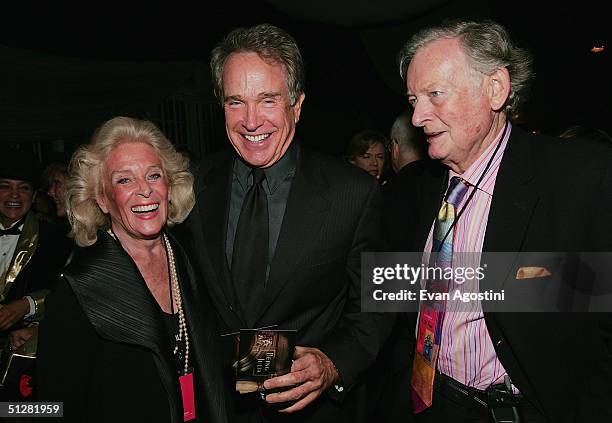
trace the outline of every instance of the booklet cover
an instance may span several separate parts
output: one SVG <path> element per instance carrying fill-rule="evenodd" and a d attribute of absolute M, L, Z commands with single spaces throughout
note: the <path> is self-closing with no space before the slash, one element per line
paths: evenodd
<path fill-rule="evenodd" d="M 238 352 L 238 357 L 235 363 L 236 377 L 236 390 L 242 394 L 259 391 L 263 391 L 263 382 L 270 378 L 285 374 L 290 371 L 294 352 L 296 331 L 292 330 L 250 329 L 241 329 Z"/>

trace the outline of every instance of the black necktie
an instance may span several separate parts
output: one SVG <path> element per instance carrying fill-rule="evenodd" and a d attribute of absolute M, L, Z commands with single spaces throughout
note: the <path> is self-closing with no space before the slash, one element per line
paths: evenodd
<path fill-rule="evenodd" d="M 268 261 L 269 237 L 268 208 L 267 197 L 262 184 L 265 179 L 265 174 L 262 168 L 253 168 L 252 173 L 253 182 L 244 199 L 237 225 L 233 248 L 231 270 L 235 288 L 245 316 L 249 325 L 254 324 L 263 296 Z"/>
<path fill-rule="evenodd" d="M 18 224 L 16 224 L 14 225 L 8 229 L 0 229 L 0 236 L 9 235 L 20 235 L 21 233 L 20 226 L 22 225 Z"/>

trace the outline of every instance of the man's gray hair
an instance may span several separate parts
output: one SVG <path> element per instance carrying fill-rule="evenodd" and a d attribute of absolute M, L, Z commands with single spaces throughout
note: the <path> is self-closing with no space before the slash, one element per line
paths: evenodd
<path fill-rule="evenodd" d="M 258 54 L 264 61 L 281 64 L 284 68 L 286 79 L 286 84 L 291 104 L 294 105 L 304 89 L 305 73 L 302 57 L 295 39 L 283 30 L 270 24 L 262 24 L 247 28 L 239 28 L 232 31 L 212 50 L 210 66 L 212 76 L 215 95 L 222 105 L 225 99 L 223 87 L 223 70 L 228 59 L 233 53 L 252 52 Z"/>
<path fill-rule="evenodd" d="M 525 100 L 529 86 L 529 83 L 533 76 L 531 55 L 527 50 L 517 47 L 511 40 L 507 30 L 499 24 L 491 21 L 453 21 L 444 23 L 440 26 L 423 29 L 415 34 L 403 47 L 398 54 L 398 61 L 400 73 L 405 82 L 408 66 L 418 50 L 433 41 L 445 38 L 458 38 L 474 69 L 482 74 L 489 75 L 504 67 L 508 70 L 510 77 L 510 93 L 505 106 L 506 113 L 516 112 Z"/>

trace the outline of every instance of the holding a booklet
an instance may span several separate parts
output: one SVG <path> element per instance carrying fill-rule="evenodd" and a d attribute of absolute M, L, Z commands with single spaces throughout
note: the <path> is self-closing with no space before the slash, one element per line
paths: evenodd
<path fill-rule="evenodd" d="M 232 397 L 233 422 L 273 421 L 312 422 L 363 421 L 366 398 L 362 385 L 365 373 L 377 356 L 393 325 L 394 316 L 389 313 L 361 313 L 361 252 L 382 250 L 382 200 L 377 181 L 365 172 L 341 160 L 311 151 L 294 137 L 304 98 L 304 64 L 296 41 L 282 29 L 267 24 L 233 30 L 211 52 L 211 70 L 215 92 L 225 114 L 226 132 L 236 153 L 227 150 L 208 156 L 196 166 L 194 190 L 197 194 L 196 203 L 188 219 L 177 229 L 203 273 L 202 285 L 206 286 L 217 315 L 220 333 L 241 332 L 239 350 L 242 354 L 235 369 L 226 368 L 227 384 L 243 392 Z M 271 326 L 296 331 L 290 336 L 288 332 L 240 331 L 244 328 L 263 328 Z"/>
<path fill-rule="evenodd" d="M 238 358 L 234 364 L 236 372 L 236 389 L 240 394 L 255 392 L 266 392 L 263 384 L 265 380 L 288 373 L 291 369 L 296 331 L 286 330 L 258 329 L 242 329 L 240 333 Z"/>

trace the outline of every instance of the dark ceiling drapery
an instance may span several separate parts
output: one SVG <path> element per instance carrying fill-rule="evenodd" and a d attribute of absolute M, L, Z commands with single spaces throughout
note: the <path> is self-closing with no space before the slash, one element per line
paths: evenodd
<path fill-rule="evenodd" d="M 124 114 L 143 115 L 163 99 L 190 82 L 196 72 L 203 68 L 195 62 L 119 62 L 84 60 L 60 57 L 24 50 L 0 46 L 0 143 L 35 142 L 88 134 L 103 121 L 111 117 Z"/>
<path fill-rule="evenodd" d="M 310 21 L 349 27 L 360 27 L 368 25 L 386 25 L 393 22 L 410 19 L 431 11 L 436 8 L 452 2 L 452 0 L 428 0 L 424 1 L 392 0 L 336 0 L 332 2 L 328 0 L 311 0 L 307 2 L 301 2 L 281 0 L 265 0 L 270 4 L 290 16 Z"/>

